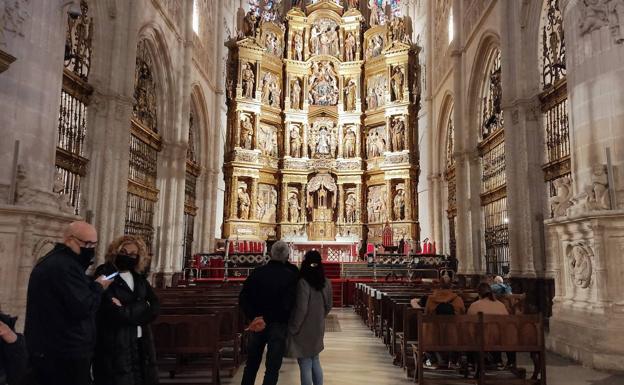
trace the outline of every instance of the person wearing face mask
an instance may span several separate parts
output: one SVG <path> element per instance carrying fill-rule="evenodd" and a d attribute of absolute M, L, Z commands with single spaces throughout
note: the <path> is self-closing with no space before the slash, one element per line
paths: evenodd
<path fill-rule="evenodd" d="M 104 291 L 108 288 L 112 281 L 101 275 L 93 281 L 85 273 L 93 260 L 98 239 L 96 229 L 86 222 L 78 221 L 68 225 L 64 232 L 63 243 L 57 243 L 50 252 L 37 261 L 31 273 L 28 286 L 25 325 L 25 337 L 32 368 L 39 385 L 87 385 L 91 383 L 90 369 L 95 343 L 95 317 Z"/>
<path fill-rule="evenodd" d="M 149 385 L 159 383 L 152 335 L 149 325 L 159 314 L 159 302 L 151 286 L 142 273 L 146 266 L 148 256 L 145 244 L 141 238 L 130 235 L 125 235 L 114 240 L 108 248 L 104 264 L 96 268 L 95 275 L 103 274 L 108 275 L 115 272 L 119 272 L 104 295 L 97 317 L 97 339 L 93 367 L 94 381 L 96 385 Z"/>

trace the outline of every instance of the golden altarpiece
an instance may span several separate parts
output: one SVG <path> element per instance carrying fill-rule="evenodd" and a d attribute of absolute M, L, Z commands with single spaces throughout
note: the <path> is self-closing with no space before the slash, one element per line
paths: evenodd
<path fill-rule="evenodd" d="M 357 7 L 357 1 L 351 1 L 345 7 L 332 0 L 318 0 L 309 5 L 291 8 L 283 19 L 276 10 L 253 8 L 245 16 L 243 29 L 236 40 L 226 43 L 230 50 L 228 72 L 228 131 L 225 166 L 226 190 L 224 238 L 261 240 L 278 238 L 296 242 L 381 241 L 383 228 L 390 224 L 396 239 L 418 239 L 416 186 L 418 173 L 417 118 L 419 95 L 418 48 L 409 41 L 406 19 L 396 16 L 387 17 L 382 10 L 373 8 L 367 21 Z"/>

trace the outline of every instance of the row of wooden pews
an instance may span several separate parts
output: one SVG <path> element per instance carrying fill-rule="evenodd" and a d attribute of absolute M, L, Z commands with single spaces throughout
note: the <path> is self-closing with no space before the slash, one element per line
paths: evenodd
<path fill-rule="evenodd" d="M 161 301 L 161 314 L 152 325 L 158 365 L 161 375 L 161 384 L 220 384 L 222 375 L 233 376 L 240 364 L 244 353 L 244 318 L 238 305 L 238 296 L 242 286 L 238 284 L 225 284 L 206 287 L 182 288 L 170 288 L 158 290 L 156 294 Z"/>
<path fill-rule="evenodd" d="M 423 374 L 422 358 L 425 351 L 450 351 L 457 352 L 468 351 L 465 346 L 461 346 L 461 337 L 465 331 L 460 327 L 449 333 L 450 338 L 444 338 L 450 327 L 435 327 L 430 325 L 437 324 L 442 325 L 441 319 L 450 324 L 465 325 L 465 315 L 447 316 L 424 316 L 423 309 L 414 309 L 410 303 L 412 299 L 430 295 L 434 289 L 432 284 L 427 282 L 397 282 L 385 283 L 359 283 L 356 287 L 354 302 L 355 311 L 369 327 L 375 336 L 379 337 L 387 347 L 395 365 L 401 366 L 406 372 L 407 376 L 422 384 L 428 383 Z M 531 353 L 534 364 L 534 373 L 529 382 L 545 383 L 545 370 L 543 344 L 543 326 L 540 315 L 527 316 L 521 315 L 524 306 L 525 294 L 514 294 L 500 298 L 510 312 L 511 316 L 485 316 L 478 325 L 481 334 L 468 334 L 474 337 L 473 342 L 479 340 L 479 347 L 472 346 L 480 359 L 489 351 L 522 351 Z M 431 345 L 438 344 L 433 348 L 419 347 L 419 324 L 421 335 L 423 322 L 427 324 L 428 332 L 442 337 L 432 340 L 423 340 Z M 456 291 L 462 297 L 467 309 L 479 296 L 473 289 Z M 479 384 L 485 383 L 486 378 L 482 366 L 477 372 Z M 488 337 L 493 324 L 498 328 L 494 339 Z M 512 383 L 516 380 L 525 380 L 504 378 L 503 383 Z M 451 380 L 443 377 L 442 382 Z M 478 316 L 471 317 L 478 321 Z M 487 383 L 497 383 L 493 380 Z"/>

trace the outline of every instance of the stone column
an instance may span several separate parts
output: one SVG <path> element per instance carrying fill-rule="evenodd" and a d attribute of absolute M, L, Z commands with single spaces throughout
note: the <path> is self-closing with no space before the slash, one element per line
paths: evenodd
<path fill-rule="evenodd" d="M 360 223 L 362 222 L 361 215 L 362 211 L 361 209 L 363 202 L 362 188 L 362 184 L 357 182 L 356 187 L 356 193 L 357 201 L 355 223 Z"/>
<path fill-rule="evenodd" d="M 261 66 L 259 61 L 255 61 L 255 70 L 256 68 L 255 75 L 255 81 L 254 83 L 255 93 L 254 93 L 256 101 L 261 101 L 262 97 L 261 92 L 261 88 L 259 85 L 261 78 L 260 69 Z"/>
<path fill-rule="evenodd" d="M 310 157 L 308 142 L 308 138 L 309 124 L 307 123 L 302 123 L 301 126 L 303 132 L 301 133 L 300 133 L 303 139 L 303 143 L 302 156 L 305 157 Z"/>
<path fill-rule="evenodd" d="M 287 182 L 282 182 L 281 197 L 281 222 L 288 222 L 288 186 Z"/>
<path fill-rule="evenodd" d="M 300 217 L 299 221 L 305 223 L 307 222 L 307 214 L 306 216 L 307 210 L 307 201 L 306 186 L 302 184 L 300 191 L 300 197 L 301 195 L 300 202 L 301 208 Z"/>
<path fill-rule="evenodd" d="M 237 203 L 238 185 L 238 177 L 232 174 L 231 179 L 230 204 L 230 210 L 229 217 L 232 221 L 232 219 L 237 219 L 238 217 L 237 209 L 238 205 Z"/>
<path fill-rule="evenodd" d="M 285 122 L 286 128 L 286 132 L 284 136 L 284 156 L 291 156 L 290 141 L 291 130 L 293 129 L 293 125 L 288 121 Z"/>
<path fill-rule="evenodd" d="M 386 180 L 386 192 L 387 190 L 386 199 L 387 210 L 386 217 L 387 215 L 387 220 L 391 222 L 393 217 L 393 197 L 392 184 L 392 180 Z"/>
<path fill-rule="evenodd" d="M 407 177 L 404 181 L 405 190 L 404 188 L 405 196 L 404 195 L 405 204 L 405 220 L 410 222 L 413 221 L 412 210 L 412 198 L 411 183 L 411 179 Z"/>
<path fill-rule="evenodd" d="M 339 209 L 338 216 L 338 224 L 342 224 L 345 222 L 344 215 L 344 186 L 341 182 L 341 184 L 338 184 L 338 211 Z"/>
<path fill-rule="evenodd" d="M 257 206 L 258 184 L 258 180 L 257 178 L 253 178 L 250 190 L 250 196 L 251 200 L 250 209 L 250 219 L 261 219 L 257 217 Z"/>
<path fill-rule="evenodd" d="M 260 123 L 260 118 L 257 114 L 252 114 L 253 124 L 254 129 L 252 141 L 252 149 L 255 150 L 259 148 L 258 140 L 258 136 Z"/>
<path fill-rule="evenodd" d="M 343 155 L 344 135 L 344 125 L 339 123 L 338 128 L 338 141 L 337 139 L 338 145 L 338 150 L 337 157 L 342 159 Z"/>
<path fill-rule="evenodd" d="M 356 146 L 355 144 L 356 149 L 355 150 L 356 158 L 361 158 L 361 140 L 362 142 L 361 135 L 361 128 L 360 124 L 355 124 L 354 126 L 356 137 Z"/>
<path fill-rule="evenodd" d="M 386 117 L 386 147 L 385 151 L 391 151 L 392 146 L 391 145 L 391 140 L 392 136 L 391 132 L 392 128 L 391 121 L 391 117 L 387 116 L 389 117 Z"/>

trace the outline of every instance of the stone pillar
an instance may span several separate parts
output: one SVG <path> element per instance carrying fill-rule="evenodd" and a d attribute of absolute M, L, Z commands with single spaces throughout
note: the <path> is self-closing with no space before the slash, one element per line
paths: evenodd
<path fill-rule="evenodd" d="M 234 175 L 231 176 L 231 180 L 230 203 L 230 209 L 229 218 L 232 219 L 237 219 L 238 217 L 237 207 L 238 207 L 237 203 L 238 185 L 238 177 Z"/>
<path fill-rule="evenodd" d="M 342 158 L 343 157 L 344 133 L 344 125 L 339 123 L 338 128 L 338 141 L 337 139 L 338 145 L 338 152 L 337 156 L 338 158 Z"/>
<path fill-rule="evenodd" d="M 288 186 L 287 182 L 282 182 L 281 197 L 281 222 L 288 222 Z"/>
<path fill-rule="evenodd" d="M 405 194 L 404 198 L 405 202 L 405 220 L 410 222 L 413 221 L 412 210 L 412 198 L 411 183 L 411 179 L 407 177 L 404 181 L 404 190 Z"/>
<path fill-rule="evenodd" d="M 306 214 L 305 216 L 306 210 L 307 200 L 306 189 L 304 185 L 301 185 L 299 189 L 300 195 L 300 217 L 297 222 L 306 222 Z"/>
<path fill-rule="evenodd" d="M 392 180 L 386 180 L 386 200 L 387 214 L 386 212 L 387 221 L 392 221 L 393 215 L 393 197 L 392 184 Z"/>
<path fill-rule="evenodd" d="M 253 124 L 254 129 L 252 141 L 252 149 L 255 150 L 259 148 L 258 140 L 258 136 L 260 123 L 260 118 L 257 114 L 252 114 Z"/>
<path fill-rule="evenodd" d="M 308 138 L 309 124 L 307 123 L 302 123 L 301 126 L 303 132 L 299 134 L 302 134 L 303 142 L 303 148 L 301 152 L 302 153 L 302 157 L 310 157 L 308 142 Z"/>
<path fill-rule="evenodd" d="M 291 130 L 293 129 L 293 125 L 288 121 L 286 121 L 285 124 L 287 128 L 286 129 L 286 133 L 284 139 L 284 156 L 291 156 L 290 140 Z"/>
<path fill-rule="evenodd" d="M 257 178 L 253 178 L 250 190 L 250 196 L 251 200 L 250 209 L 250 219 L 261 219 L 257 217 L 257 206 L 258 184 L 258 180 Z"/>
<path fill-rule="evenodd" d="M 561 2 L 565 26 L 574 26 L 571 30 L 566 29 L 566 59 L 570 130 L 571 159 L 573 190 L 572 207 L 562 216 L 545 221 L 546 230 L 546 273 L 555 280 L 556 291 L 553 306 L 547 345 L 552 350 L 580 361 L 585 365 L 601 369 L 623 371 L 624 367 L 624 289 L 622 256 L 624 227 L 624 106 L 621 102 L 623 96 L 624 68 L 621 64 L 624 47 L 622 24 L 624 16 L 615 5 L 622 2 L 602 2 L 598 4 L 607 17 L 603 19 L 585 17 L 591 10 L 581 1 L 569 1 Z M 607 181 L 616 196 L 617 206 L 610 209 L 609 199 L 602 196 L 605 182 L 602 166 L 606 163 L 605 150 L 611 148 L 613 164 L 613 179 Z"/>
<path fill-rule="evenodd" d="M 360 124 L 355 124 L 354 126 L 356 137 L 356 151 L 355 149 L 356 158 L 361 158 L 361 141 L 362 143 L 361 134 L 361 128 Z"/>
<path fill-rule="evenodd" d="M 341 184 L 338 184 L 338 211 L 339 209 L 338 216 L 338 224 L 342 224 L 345 222 L 344 215 L 344 186 L 341 182 Z"/>
<path fill-rule="evenodd" d="M 362 184 L 357 182 L 356 187 L 356 193 L 357 201 L 355 223 L 360 223 L 362 222 L 361 215 L 362 211 L 361 209 L 363 201 L 362 188 Z"/>

